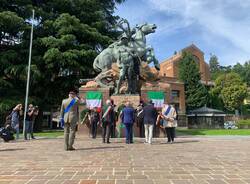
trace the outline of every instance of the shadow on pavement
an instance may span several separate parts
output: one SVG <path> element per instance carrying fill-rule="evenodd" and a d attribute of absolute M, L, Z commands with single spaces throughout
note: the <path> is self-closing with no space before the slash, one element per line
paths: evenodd
<path fill-rule="evenodd" d="M 94 150 L 107 149 L 120 148 L 124 148 L 124 146 L 113 146 L 107 147 L 109 146 L 105 147 L 107 146 L 103 147 L 98 147 L 84 148 L 80 148 L 76 150 Z"/>
<path fill-rule="evenodd" d="M 7 151 L 16 151 L 25 150 L 25 148 L 14 148 L 12 149 L 0 149 L 0 152 Z"/>
<path fill-rule="evenodd" d="M 198 140 L 187 140 L 183 141 L 177 141 L 172 144 L 183 144 L 188 143 L 201 142 Z M 162 143 L 159 144 L 170 144 L 166 142 Z"/>

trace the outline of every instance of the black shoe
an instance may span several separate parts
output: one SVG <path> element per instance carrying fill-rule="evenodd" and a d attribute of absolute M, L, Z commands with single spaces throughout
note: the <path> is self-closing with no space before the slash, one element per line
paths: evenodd
<path fill-rule="evenodd" d="M 35 137 L 31 137 L 33 139 L 37 139 Z"/>
<path fill-rule="evenodd" d="M 110 144 L 112 142 L 107 141 L 107 144 Z"/>
<path fill-rule="evenodd" d="M 73 147 L 67 149 L 70 151 L 77 150 Z"/>

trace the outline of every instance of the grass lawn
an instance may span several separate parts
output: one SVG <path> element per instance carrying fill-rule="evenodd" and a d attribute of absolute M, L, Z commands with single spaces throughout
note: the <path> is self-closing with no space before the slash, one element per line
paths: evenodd
<path fill-rule="evenodd" d="M 64 133 L 63 130 L 59 130 L 57 131 L 46 131 L 35 133 L 34 134 L 35 137 L 41 137 L 52 138 L 56 138 L 64 135 L 62 134 Z"/>
<path fill-rule="evenodd" d="M 176 132 L 178 136 L 179 135 L 205 135 L 209 136 L 216 135 L 220 136 L 223 135 L 246 135 L 250 136 L 250 129 L 183 129 L 177 128 Z"/>

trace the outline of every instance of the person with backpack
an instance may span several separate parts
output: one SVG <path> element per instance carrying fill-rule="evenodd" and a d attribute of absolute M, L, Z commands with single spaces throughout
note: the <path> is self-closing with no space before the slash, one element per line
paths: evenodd
<path fill-rule="evenodd" d="M 174 106 L 167 104 L 165 104 L 162 109 L 162 112 L 161 116 L 163 120 L 163 127 L 164 127 L 167 134 L 167 143 L 172 143 L 174 142 L 175 134 L 175 129 L 177 126 L 177 114 L 175 109 Z"/>
<path fill-rule="evenodd" d="M 15 130 L 16 134 L 16 139 L 19 139 L 19 135 L 20 131 L 19 127 L 20 125 L 20 120 L 19 120 L 23 106 L 22 108 L 22 104 L 19 104 L 15 106 L 12 111 L 10 116 L 11 122 L 11 127 Z"/>

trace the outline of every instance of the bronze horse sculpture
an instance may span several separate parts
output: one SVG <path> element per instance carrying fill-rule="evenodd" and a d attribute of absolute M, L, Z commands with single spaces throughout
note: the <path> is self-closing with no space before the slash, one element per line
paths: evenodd
<path fill-rule="evenodd" d="M 154 24 L 148 24 L 146 23 L 139 26 L 136 26 L 136 30 L 132 38 L 129 42 L 129 46 L 134 52 L 137 56 L 140 59 L 145 61 L 149 63 L 154 62 L 156 69 L 159 69 L 159 65 L 158 61 L 154 56 L 154 52 L 152 48 L 147 46 L 146 43 L 146 35 L 150 34 L 155 32 L 155 29 L 158 27 Z M 118 47 L 114 44 L 112 44 L 112 45 L 102 51 L 95 59 L 93 64 L 93 68 L 97 71 L 101 72 L 102 71 L 104 72 L 112 68 L 112 64 L 117 62 L 119 59 L 119 54 L 117 51 Z M 147 60 L 147 58 L 149 59 L 151 60 Z"/>

